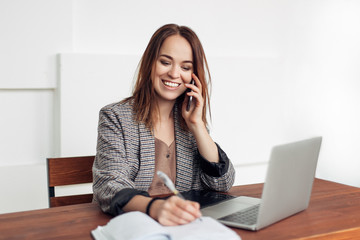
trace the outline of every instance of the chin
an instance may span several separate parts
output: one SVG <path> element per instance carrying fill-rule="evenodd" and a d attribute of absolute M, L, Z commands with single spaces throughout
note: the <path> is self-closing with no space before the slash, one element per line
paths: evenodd
<path fill-rule="evenodd" d="M 158 94 L 158 97 L 164 100 L 169 101 L 174 101 L 182 95 L 183 94 L 164 94 L 162 95 Z"/>

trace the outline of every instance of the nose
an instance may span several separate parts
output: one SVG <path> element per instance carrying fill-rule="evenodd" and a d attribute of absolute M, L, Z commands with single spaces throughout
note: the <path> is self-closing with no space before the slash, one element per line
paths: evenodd
<path fill-rule="evenodd" d="M 175 66 L 172 66 L 168 73 L 169 76 L 174 79 L 177 78 L 181 77 L 180 76 L 180 73 L 178 67 L 174 65 Z"/>

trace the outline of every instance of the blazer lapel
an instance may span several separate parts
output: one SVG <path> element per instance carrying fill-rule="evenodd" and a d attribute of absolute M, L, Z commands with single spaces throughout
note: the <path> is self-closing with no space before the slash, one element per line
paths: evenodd
<path fill-rule="evenodd" d="M 139 151 L 140 149 L 139 169 L 138 174 L 135 180 L 136 185 L 142 190 L 147 191 L 151 184 L 154 176 L 155 166 L 155 140 L 153 135 L 150 130 L 146 128 L 144 124 L 140 123 L 139 125 L 140 145 Z"/>
<path fill-rule="evenodd" d="M 193 156 L 194 151 L 192 141 L 191 133 L 185 131 L 181 128 L 179 120 L 177 118 L 177 108 L 175 108 L 174 118 L 175 122 L 175 132 L 176 154 L 176 184 L 175 182 L 176 187 L 179 191 L 183 191 L 190 190 L 192 186 L 191 187 L 193 171 L 194 155 Z"/>

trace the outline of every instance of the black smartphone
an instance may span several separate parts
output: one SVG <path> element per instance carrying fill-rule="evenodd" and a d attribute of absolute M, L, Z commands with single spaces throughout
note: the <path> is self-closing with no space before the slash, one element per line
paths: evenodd
<path fill-rule="evenodd" d="M 191 104 L 192 102 L 193 96 L 191 96 L 190 95 L 189 100 L 187 104 L 186 111 L 189 111 L 190 109 Z M 194 84 L 195 82 L 193 78 L 190 83 L 190 84 Z M 189 87 L 186 91 L 187 92 L 191 92 L 192 91 Z"/>

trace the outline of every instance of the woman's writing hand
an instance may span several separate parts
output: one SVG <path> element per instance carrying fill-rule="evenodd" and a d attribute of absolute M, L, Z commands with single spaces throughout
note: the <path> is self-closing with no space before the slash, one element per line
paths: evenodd
<path fill-rule="evenodd" d="M 157 220 L 160 224 L 168 226 L 172 226 L 186 224 L 191 222 L 200 217 L 201 217 L 200 207 L 199 203 L 186 200 L 184 200 L 176 196 L 172 196 L 166 200 L 159 200 L 155 201 L 151 207 L 150 212 L 150 216 Z"/>

